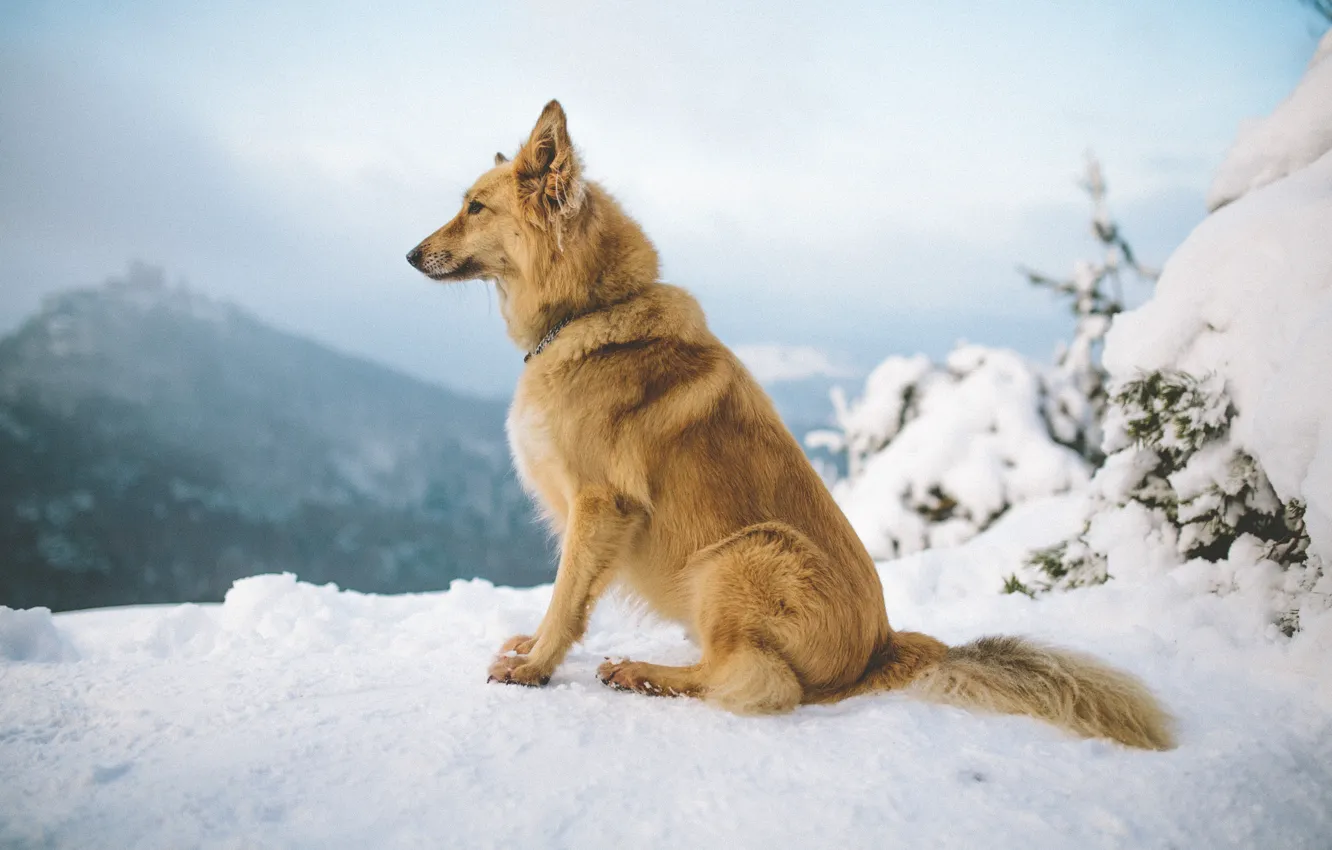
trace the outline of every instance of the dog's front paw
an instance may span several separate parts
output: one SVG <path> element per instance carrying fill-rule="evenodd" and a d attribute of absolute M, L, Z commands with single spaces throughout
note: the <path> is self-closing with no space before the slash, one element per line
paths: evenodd
<path fill-rule="evenodd" d="M 548 683 L 551 672 L 531 662 L 526 655 L 501 655 L 489 668 L 487 681 L 536 687 L 542 686 Z"/>
<path fill-rule="evenodd" d="M 536 638 L 531 636 L 523 635 L 516 635 L 507 640 L 501 647 L 499 651 L 501 655 L 512 653 L 519 655 L 526 655 L 530 653 L 536 642 Z"/>

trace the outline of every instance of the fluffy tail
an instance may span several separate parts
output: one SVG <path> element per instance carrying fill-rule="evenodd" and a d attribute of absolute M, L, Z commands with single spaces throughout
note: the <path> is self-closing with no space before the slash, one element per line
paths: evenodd
<path fill-rule="evenodd" d="M 906 686 L 914 697 L 970 709 L 1026 715 L 1041 718 L 1081 736 L 1108 738 L 1129 746 L 1157 750 L 1173 749 L 1172 718 L 1140 680 L 1081 653 L 1049 647 L 1018 637 L 986 637 L 958 647 L 947 647 L 924 635 L 899 631 L 893 635 L 893 646 L 883 664 L 866 675 L 857 692 Z"/>

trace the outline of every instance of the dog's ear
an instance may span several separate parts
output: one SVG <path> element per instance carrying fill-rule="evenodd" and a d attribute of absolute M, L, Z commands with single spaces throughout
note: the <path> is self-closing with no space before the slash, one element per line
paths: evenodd
<path fill-rule="evenodd" d="M 553 100 L 546 105 L 531 134 L 514 159 L 518 196 L 528 221 L 544 230 L 553 225 L 558 233 L 558 218 L 575 214 L 581 206 L 585 192 L 581 164 L 568 135 L 565 113 L 558 101 Z"/>
<path fill-rule="evenodd" d="M 508 158 L 501 152 L 497 152 L 494 157 L 494 164 L 497 166 L 508 162 Z"/>

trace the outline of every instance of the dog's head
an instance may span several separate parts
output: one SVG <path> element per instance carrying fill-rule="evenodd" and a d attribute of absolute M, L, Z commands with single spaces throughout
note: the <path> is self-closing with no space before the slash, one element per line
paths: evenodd
<path fill-rule="evenodd" d="M 447 224 L 429 236 L 407 255 L 408 263 L 436 281 L 458 281 L 474 279 L 506 280 L 530 266 L 532 251 L 546 239 L 552 239 L 558 247 L 565 224 L 581 210 L 587 189 L 583 180 L 581 164 L 569 138 L 564 111 L 557 101 L 548 102 L 529 137 L 512 161 L 497 153 L 494 167 L 484 173 L 464 194 L 460 211 Z"/>

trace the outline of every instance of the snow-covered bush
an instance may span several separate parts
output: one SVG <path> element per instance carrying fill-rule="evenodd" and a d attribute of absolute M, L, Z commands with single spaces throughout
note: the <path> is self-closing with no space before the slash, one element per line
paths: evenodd
<path fill-rule="evenodd" d="M 983 530 L 1014 504 L 1085 483 L 1090 473 L 1086 462 L 1078 453 L 1056 441 L 1043 414 L 1046 385 L 1041 369 L 1013 351 L 964 345 L 954 350 L 940 367 L 923 356 L 887 358 L 867 379 L 863 396 L 851 403 L 837 390 L 833 396 L 839 432 L 814 432 L 806 442 L 847 453 L 848 477 L 833 484 L 834 494 L 875 558 L 891 558 L 936 546 L 959 544 Z"/>
<path fill-rule="evenodd" d="M 1287 635 L 1316 621 L 1331 633 L 1332 576 L 1324 573 L 1332 545 L 1332 285 L 1332 150 L 1302 167 L 1287 155 L 1329 137 L 1331 113 L 1323 113 L 1322 124 L 1283 105 L 1266 121 L 1245 129 L 1215 184 L 1248 188 L 1201 224 L 1166 264 L 1155 296 L 1141 308 L 1117 317 L 1107 337 L 1105 355 L 1113 402 L 1106 429 L 1107 462 L 1092 481 L 1089 517 L 1083 533 L 1055 548 L 1035 553 L 1024 573 L 1010 578 L 1006 590 L 1039 593 L 1173 569 L 1205 578 L 1210 591 L 1251 595 Z M 1296 93 L 1332 104 L 1332 78 L 1326 59 L 1315 62 Z M 1252 140 L 1273 139 L 1268 163 Z M 1332 55 L 1331 34 L 1320 47 L 1319 56 Z"/>
<path fill-rule="evenodd" d="M 833 484 L 834 494 L 874 556 L 886 559 L 937 546 L 956 545 L 984 530 L 1016 503 L 1081 486 L 1102 460 L 1101 420 L 1106 408 L 1105 374 L 1100 362 L 1101 342 L 1112 317 L 1123 309 L 1122 276 L 1131 271 L 1138 279 L 1151 281 L 1155 275 L 1141 266 L 1109 214 L 1100 163 L 1089 154 L 1083 186 L 1092 201 L 1092 232 L 1102 249 L 1101 258 L 1076 264 L 1071 278 L 1061 279 L 1023 268 L 1030 281 L 1068 299 L 1077 323 L 1072 341 L 1057 348 L 1053 367 L 1038 365 L 1010 350 L 962 344 L 939 366 L 923 355 L 889 357 L 870 374 L 861 397 L 850 403 L 838 387 L 832 391 L 837 431 L 817 431 L 805 438 L 808 446 L 845 454 L 847 477 Z"/>
<path fill-rule="evenodd" d="M 1116 545 L 1115 532 L 1122 520 L 1114 514 L 1131 504 L 1139 519 L 1146 520 L 1166 559 L 1181 563 L 1194 559 L 1216 562 L 1227 560 L 1237 543 L 1248 554 L 1289 571 L 1289 587 L 1275 616 L 1288 631 L 1296 628 L 1296 597 L 1310 590 L 1321 574 L 1317 563 L 1308 560 L 1303 503 L 1297 499 L 1283 504 L 1257 461 L 1232 439 L 1231 422 L 1236 413 L 1216 375 L 1199 380 L 1183 372 L 1158 371 L 1136 377 L 1115 388 L 1106 448 L 1117 448 L 1092 482 L 1089 504 L 1090 516 L 1080 536 L 1031 554 L 1025 576 L 1008 578 L 1004 590 L 1032 595 L 1102 583 L 1109 578 L 1107 548 Z"/>

